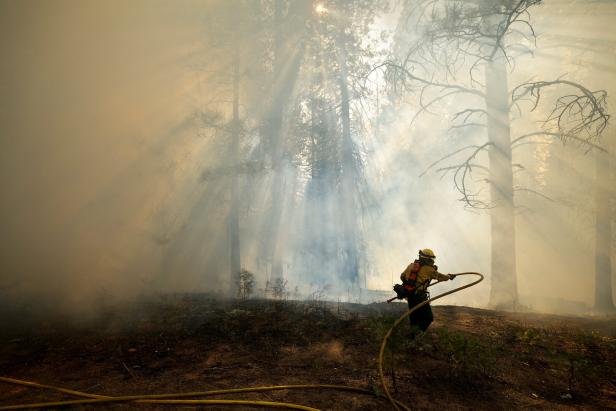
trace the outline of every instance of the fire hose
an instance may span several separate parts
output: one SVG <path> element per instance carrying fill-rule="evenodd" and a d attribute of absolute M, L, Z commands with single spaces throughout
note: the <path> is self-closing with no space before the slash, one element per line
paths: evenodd
<path fill-rule="evenodd" d="M 177 405 L 222 406 L 244 406 L 277 408 L 308 411 L 321 411 L 312 407 L 296 404 L 270 401 L 214 399 L 210 400 L 193 398 L 218 395 L 285 390 L 310 389 L 325 389 L 352 392 L 360 394 L 386 398 L 396 411 L 404 410 L 410 411 L 410 408 L 401 402 L 393 398 L 386 384 L 383 369 L 383 357 L 387 343 L 392 334 L 401 323 L 416 310 L 431 302 L 475 285 L 482 281 L 485 277 L 479 272 L 464 272 L 453 275 L 475 275 L 479 277 L 476 281 L 437 295 L 428 299 L 408 310 L 394 322 L 383 338 L 378 355 L 378 370 L 380 379 L 385 395 L 379 394 L 372 390 L 349 386 L 324 384 L 288 385 L 253 387 L 193 392 L 119 396 L 107 396 L 87 393 L 51 385 L 48 385 L 6 377 L 0 377 L 1 382 L 34 388 L 47 389 L 82 398 L 76 400 L 58 401 L 0 406 L 0 410 L 16 410 L 52 408 L 91 404 L 90 405 L 133 402 L 137 403 Z"/>

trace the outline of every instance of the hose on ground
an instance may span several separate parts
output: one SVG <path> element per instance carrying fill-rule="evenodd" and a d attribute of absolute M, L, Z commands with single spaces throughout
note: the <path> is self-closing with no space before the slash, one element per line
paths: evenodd
<path fill-rule="evenodd" d="M 384 396 L 370 390 L 356 387 L 339 385 L 317 384 L 268 386 L 192 392 L 121 396 L 109 396 L 92 394 L 60 387 L 5 377 L 0 377 L 0 382 L 13 384 L 35 388 L 48 389 L 83 398 L 78 400 L 58 401 L 0 406 L 0 410 L 13 410 L 40 409 L 89 404 L 103 404 L 129 402 L 176 405 L 193 405 L 210 406 L 214 405 L 227 406 L 244 406 L 278 408 L 309 411 L 319 411 L 318 409 L 302 405 L 282 402 L 247 400 L 232 400 L 216 399 L 212 400 L 196 399 L 181 399 L 227 394 L 284 390 L 311 389 L 327 389 L 352 392 L 379 397 Z M 462 272 L 454 275 L 478 275 L 479 279 L 471 283 L 432 297 L 408 310 L 400 317 L 394 323 L 384 336 L 380 347 L 378 359 L 378 367 L 379 377 L 386 397 L 396 411 L 404 410 L 410 411 L 410 408 L 401 402 L 393 398 L 388 388 L 384 377 L 383 364 L 384 352 L 388 341 L 395 330 L 408 316 L 421 307 L 433 301 L 475 285 L 482 281 L 484 277 L 481 273 L 473 272 Z"/>
<path fill-rule="evenodd" d="M 212 405 L 242 405 L 265 406 L 292 409 L 309 410 L 317 410 L 313 408 L 289 403 L 267 403 L 260 401 L 245 401 L 235 404 L 226 399 L 224 403 L 216 402 L 224 400 L 180 400 L 180 398 L 195 397 L 201 397 L 217 395 L 286 390 L 309 389 L 327 389 L 352 392 L 385 398 L 371 390 L 350 386 L 322 384 L 316 385 L 312 384 L 269 386 L 240 388 L 205 391 L 125 396 L 108 396 L 92 394 L 50 385 L 40 384 L 35 382 L 20 380 L 12 378 L 0 377 L 1 382 L 36 388 L 48 389 L 75 396 L 86 398 L 79 400 L 58 401 L 41 403 L 22 404 L 6 406 L 0 406 L 0 410 L 17 410 L 50 408 L 64 406 L 131 402 L 157 404 Z M 396 401 L 398 405 L 404 409 L 408 409 L 402 402 Z"/>

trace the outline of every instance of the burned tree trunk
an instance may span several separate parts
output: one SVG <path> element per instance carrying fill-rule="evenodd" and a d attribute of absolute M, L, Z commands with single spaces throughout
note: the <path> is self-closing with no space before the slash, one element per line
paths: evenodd
<path fill-rule="evenodd" d="M 359 268 L 357 244 L 357 219 L 355 190 L 357 179 L 357 174 L 355 166 L 354 147 L 351 135 L 350 100 L 348 86 L 347 59 L 346 50 L 342 41 L 338 38 L 339 60 L 340 70 L 338 79 L 341 99 L 342 145 L 342 201 L 340 209 L 343 227 L 343 245 L 342 249 L 343 255 L 342 265 L 344 279 L 354 286 L 359 285 Z"/>
<path fill-rule="evenodd" d="M 611 202 L 611 184 L 608 184 L 612 178 L 610 174 L 610 161 L 609 154 L 601 151 L 596 151 L 596 158 L 595 162 L 596 166 L 595 189 L 595 210 L 596 214 L 595 227 L 595 302 L 594 307 L 597 311 L 604 312 L 614 311 L 614 305 L 612 297 L 612 268 L 611 261 L 612 239 Z M 608 183 L 604 183 L 607 179 Z"/>
<path fill-rule="evenodd" d="M 276 93 L 272 102 L 272 106 L 268 120 L 272 168 L 274 175 L 272 190 L 272 203 L 270 211 L 270 216 L 267 220 L 269 233 L 266 245 L 266 258 L 271 264 L 271 273 L 270 280 L 274 281 L 283 277 L 283 266 L 281 260 L 279 248 L 280 242 L 278 238 L 283 203 L 284 183 L 284 170 L 283 166 L 284 145 L 282 139 L 282 133 L 284 102 L 284 84 L 278 84 L 280 92 Z M 273 77 L 274 81 L 280 81 L 280 76 L 283 70 L 282 41 L 281 27 L 282 15 L 282 0 L 275 0 L 275 15 L 274 22 L 276 29 L 274 37 L 274 62 Z"/>
<path fill-rule="evenodd" d="M 241 249 L 239 229 L 239 199 L 238 184 L 239 176 L 235 174 L 231 176 L 231 202 L 228 220 L 229 243 L 230 253 L 230 296 L 235 295 L 239 281 L 239 277 L 241 269 Z M 236 43 L 233 60 L 233 93 L 231 135 L 231 157 L 234 167 L 239 163 L 239 152 L 240 128 L 239 109 L 240 55 L 239 44 Z"/>
<path fill-rule="evenodd" d="M 511 142 L 510 131 L 509 108 L 509 95 L 507 87 L 507 72 L 503 59 L 497 58 L 486 64 L 486 100 L 488 140 L 490 144 L 489 149 L 490 191 L 492 207 L 490 211 L 491 227 L 491 283 L 490 305 L 494 307 L 515 309 L 518 299 L 516 273 L 516 259 L 514 199 Z"/>

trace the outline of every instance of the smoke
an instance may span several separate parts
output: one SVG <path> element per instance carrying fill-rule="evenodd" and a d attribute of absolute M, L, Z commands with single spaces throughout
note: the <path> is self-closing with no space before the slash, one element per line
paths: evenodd
<path fill-rule="evenodd" d="M 357 286 L 340 273 L 348 269 L 348 250 L 353 243 L 361 250 L 357 283 L 362 288 L 388 290 L 421 247 L 435 249 L 440 272 L 480 271 L 490 274 L 490 227 L 488 213 L 464 210 L 449 175 L 432 172 L 420 177 L 429 165 L 464 142 L 481 141 L 481 132 L 450 133 L 447 116 L 425 114 L 410 126 L 412 113 L 408 107 L 375 106 L 376 86 L 370 88 L 373 119 L 358 121 L 359 102 L 352 106 L 354 144 L 361 153 L 357 169 L 364 182 L 357 197 L 343 198 L 336 183 L 343 175 L 328 161 L 344 147 L 330 139 L 342 126 L 338 117 L 324 109 L 317 125 L 326 151 L 315 154 L 308 142 L 310 99 L 301 93 L 318 90 L 315 81 L 337 91 L 337 73 L 314 74 L 319 63 L 305 58 L 288 104 L 305 99 L 292 113 L 305 127 L 286 119 L 282 127 L 286 147 L 278 166 L 267 156 L 276 149 L 259 142 L 270 111 L 266 106 L 276 86 L 265 69 L 257 64 L 274 39 L 256 40 L 242 50 L 240 111 L 243 120 L 240 166 L 233 163 L 227 126 L 231 115 L 231 72 L 233 27 L 211 34 L 226 17 L 223 2 L 105 1 L 6 2 L 0 4 L 0 183 L 1 191 L 0 299 L 11 304 L 77 313 L 95 312 L 104 304 L 159 292 L 222 292 L 228 288 L 229 254 L 228 223 L 231 179 L 237 176 L 241 201 L 239 212 L 242 266 L 256 274 L 257 288 L 264 289 L 274 270 L 272 255 L 279 255 L 283 274 L 305 296 L 319 286 L 331 284 L 333 297 Z M 515 177 L 550 200 L 527 192 L 517 196 L 518 282 L 523 305 L 547 311 L 574 311 L 594 300 L 594 217 L 595 157 L 576 146 L 555 141 L 521 147 L 513 160 L 525 166 Z M 564 73 L 591 88 L 616 92 L 612 62 L 616 32 L 599 12 L 580 16 L 576 31 L 562 29 L 562 19 L 578 10 L 551 14 L 547 4 L 536 14 L 537 30 L 548 38 L 533 57 L 521 59 L 510 86 L 533 77 L 551 78 Z M 447 298 L 443 303 L 485 306 L 489 299 L 489 279 L 480 286 Z M 340 222 L 361 202 L 362 213 L 353 238 L 346 237 Z M 583 38 L 603 40 L 608 51 L 584 52 L 566 47 Z M 549 108 L 542 107 L 513 127 L 516 132 L 534 128 Z M 393 30 L 391 17 L 378 19 L 373 31 Z M 277 213 L 271 213 L 275 186 L 281 189 Z M 311 155 L 322 155 L 317 177 Z M 600 184 L 614 190 L 606 170 Z M 331 105 L 338 93 L 313 104 Z M 451 111 L 467 101 L 458 101 L 442 108 Z M 306 56 L 314 56 L 314 45 L 306 44 Z M 286 37 L 286 47 L 293 48 L 296 37 Z M 250 38 L 258 38 L 263 27 L 255 27 Z M 458 285 L 459 279 L 436 290 Z M 389 48 L 390 37 L 379 46 Z M 285 70 L 293 70 L 290 57 Z M 377 113 L 384 122 L 376 126 Z"/>
<path fill-rule="evenodd" d="M 177 167 L 195 148 L 195 136 L 190 124 L 195 77 L 187 68 L 187 58 L 198 43 L 200 9 L 188 3 L 180 7 L 150 2 L 118 2 L 86 3 L 66 1 L 42 4 L 2 2 L 2 43 L 3 61 L 1 69 L 2 201 L 0 205 L 3 233 L 1 252 L 2 291 L 10 297 L 23 297 L 24 301 L 45 301 L 52 305 L 80 306 L 102 292 L 115 296 L 135 294 L 160 265 L 161 250 L 152 240 L 153 216 L 172 185 L 181 178 L 184 166 Z"/>

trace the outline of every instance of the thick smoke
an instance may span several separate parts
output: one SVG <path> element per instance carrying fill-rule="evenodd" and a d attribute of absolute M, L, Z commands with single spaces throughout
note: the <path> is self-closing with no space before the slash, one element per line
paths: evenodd
<path fill-rule="evenodd" d="M 343 124 L 333 111 L 322 108 L 316 125 L 308 119 L 312 104 L 332 105 L 337 93 L 316 102 L 301 94 L 326 88 L 338 90 L 339 72 L 319 73 L 315 67 L 327 67 L 314 53 L 317 42 L 293 50 L 301 25 L 286 24 L 281 48 L 289 56 L 282 72 L 293 72 L 295 59 L 302 62 L 296 80 L 280 85 L 260 63 L 260 49 L 273 49 L 273 35 L 240 51 L 241 72 L 240 115 L 243 122 L 239 165 L 229 147 L 234 27 L 219 28 L 230 18 L 224 2 L 177 1 L 83 2 L 0 2 L 0 183 L 1 191 L 0 299 L 9 304 L 81 313 L 94 312 L 105 304 L 159 292 L 226 292 L 230 285 L 228 224 L 232 179 L 237 178 L 242 267 L 256 274 L 257 288 L 262 290 L 278 268 L 288 281 L 288 290 L 304 297 L 329 284 L 331 298 L 359 299 L 359 288 L 388 291 L 419 248 L 434 248 L 441 272 L 478 271 L 490 273 L 490 226 L 487 212 L 464 210 L 449 175 L 423 171 L 463 141 L 480 141 L 481 131 L 449 132 L 449 116 L 424 114 L 411 124 L 412 104 L 394 108 L 387 104 L 383 79 L 376 79 L 370 89 L 369 120 L 356 100 L 351 106 L 351 138 L 358 154 L 352 162 L 343 156 L 345 142 L 332 142 L 330 135 L 342 134 Z M 582 312 L 594 302 L 596 172 L 603 187 L 613 192 L 614 130 L 604 133 L 612 154 L 605 169 L 596 168 L 596 153 L 556 140 L 522 146 L 514 154 L 514 162 L 525 166 L 516 173 L 516 181 L 534 190 L 517 195 L 517 280 L 523 306 L 540 310 Z M 521 59 L 509 85 L 534 77 L 551 78 L 565 73 L 593 90 L 606 89 L 609 95 L 616 92 L 613 59 L 616 33 L 599 5 L 595 13 L 583 14 L 575 7 L 555 14 L 548 1 L 534 15 L 540 42 L 535 54 Z M 262 143 L 274 117 L 268 103 L 278 88 L 289 94 L 281 131 L 286 146 L 277 153 L 276 142 Z M 397 19 L 395 9 L 371 22 L 370 38 L 377 38 L 380 55 L 362 63 L 373 64 L 389 50 Z M 344 159 L 342 168 L 361 174 L 362 185 L 355 197 L 343 196 L 339 184 L 345 176 L 330 160 L 334 154 Z M 489 299 L 489 281 L 464 294 L 449 297 L 443 303 L 485 306 Z M 550 109 L 543 106 L 513 125 L 517 133 L 534 128 Z M 351 244 L 359 250 L 358 269 L 348 276 Z M 343 230 L 340 225 L 353 209 L 357 214 L 356 228 Z M 598 39 L 598 50 L 580 50 L 581 39 Z M 255 25 L 245 38 L 257 39 L 265 28 Z M 564 28 L 564 16 L 576 16 L 575 29 Z M 451 113 L 465 101 L 455 101 L 440 108 Z M 319 151 L 306 142 L 320 132 Z M 238 7 L 237 14 L 251 14 L 252 3 Z"/>

